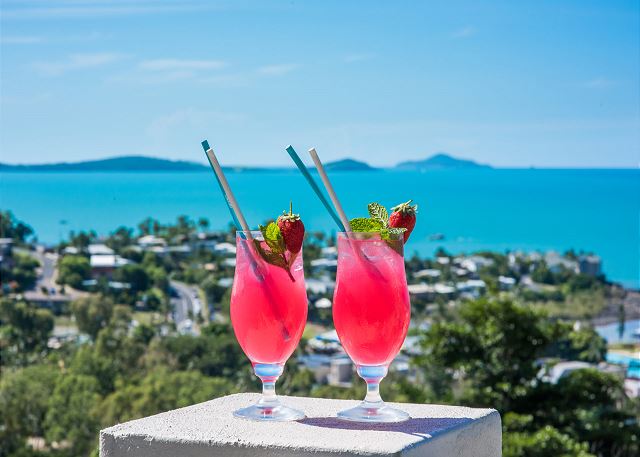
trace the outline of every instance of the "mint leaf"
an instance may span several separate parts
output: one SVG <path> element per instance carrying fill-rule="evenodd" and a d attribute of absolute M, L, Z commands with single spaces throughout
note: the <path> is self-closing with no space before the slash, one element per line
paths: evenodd
<path fill-rule="evenodd" d="M 277 224 L 272 222 L 265 227 L 261 225 L 259 228 L 263 235 L 265 241 L 273 253 L 278 253 L 276 254 L 284 253 L 285 249 L 285 244 L 280 230 Z"/>
<path fill-rule="evenodd" d="M 287 269 L 288 269 L 287 263 L 284 257 L 280 254 L 276 253 L 272 251 L 265 250 L 262 246 L 260 240 L 254 240 L 254 244 L 256 247 L 256 249 L 260 255 L 267 263 Z"/>
<path fill-rule="evenodd" d="M 404 227 L 390 227 L 386 230 L 388 230 L 390 234 L 396 235 L 400 235 L 407 231 L 408 230 Z"/>
<path fill-rule="evenodd" d="M 383 229 L 383 225 L 380 221 L 376 219 L 364 218 L 355 218 L 350 221 L 351 230 L 354 232 L 380 232 L 381 229 Z"/>
<path fill-rule="evenodd" d="M 374 202 L 368 205 L 368 209 L 371 220 L 372 219 L 380 221 L 383 227 L 387 227 L 389 218 L 388 213 L 385 207 L 378 203 Z"/>

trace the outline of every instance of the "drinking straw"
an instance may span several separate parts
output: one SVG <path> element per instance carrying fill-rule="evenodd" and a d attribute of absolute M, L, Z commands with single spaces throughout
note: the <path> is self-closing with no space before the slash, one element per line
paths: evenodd
<path fill-rule="evenodd" d="M 351 244 L 349 240 L 350 236 L 351 228 L 347 217 L 328 177 L 321 161 L 314 147 L 308 151 L 317 169 L 323 183 L 334 205 L 347 234 L 347 242 Z M 357 253 L 357 259 L 368 262 L 367 264 L 372 268 L 368 271 L 371 271 L 378 277 L 383 278 L 382 274 L 376 266 L 363 251 L 351 246 L 353 250 Z"/>
<path fill-rule="evenodd" d="M 204 139 L 201 143 L 221 190 L 227 204 L 228 208 L 237 230 L 246 232 L 248 237 L 251 238 L 250 230 L 246 221 L 238 205 L 234 195 L 231 189 L 213 150 L 209 145 L 208 141 Z"/>
<path fill-rule="evenodd" d="M 321 179 L 338 214 L 346 232 L 351 232 L 349 221 L 336 194 L 316 151 L 314 147 L 308 151 L 320 175 Z"/>
<path fill-rule="evenodd" d="M 307 168 L 301 160 L 296 152 L 290 144 L 286 149 L 286 150 L 298 168 L 302 173 L 329 213 L 338 226 L 341 231 L 347 231 L 348 221 L 346 226 L 338 216 L 309 172 Z"/>
<path fill-rule="evenodd" d="M 204 150 L 215 175 L 230 212 L 235 225 L 238 230 L 243 230 L 248 240 L 253 241 L 249 227 L 242 213 L 221 167 L 213 150 L 209 145 L 208 141 L 204 139 L 201 143 Z M 274 305 L 274 311 L 280 324 L 283 337 L 286 341 L 290 339 L 290 335 L 282 320 L 281 314 L 275 304 L 267 281 L 265 284 L 265 291 L 269 298 L 269 302 Z M 254 257 L 251 243 L 248 243 L 248 254 L 252 268 L 259 280 L 264 283 L 264 276 L 258 263 Z"/>

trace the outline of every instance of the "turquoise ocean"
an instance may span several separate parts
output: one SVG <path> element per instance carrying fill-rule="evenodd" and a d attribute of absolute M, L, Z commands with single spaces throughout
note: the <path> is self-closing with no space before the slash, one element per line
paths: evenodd
<path fill-rule="evenodd" d="M 512 169 L 474 169 L 468 170 L 333 172 L 330 177 L 349 217 L 365 216 L 367 202 L 378 201 L 388 207 L 411 198 L 420 206 L 418 224 L 407 248 L 408 253 L 415 251 L 429 256 L 440 246 L 454 253 L 482 250 L 565 250 L 570 248 L 594 252 L 602 257 L 604 273 L 611 279 L 636 288 L 640 286 L 640 170 Z M 69 231 L 93 229 L 100 234 L 107 234 L 122 225 L 133 227 L 148 215 L 166 223 L 183 214 L 192 218 L 207 217 L 214 229 L 227 227 L 231 220 L 212 173 L 204 172 L 99 172 L 0 173 L 0 209 L 12 211 L 16 217 L 30 224 L 41 242 L 54 243 L 66 237 Z M 292 171 L 237 171 L 228 173 L 228 179 L 250 224 L 254 226 L 279 214 L 293 199 L 294 211 L 300 213 L 308 230 L 336 230 L 335 225 L 300 174 Z M 431 241 L 429 235 L 442 232 L 445 240 Z"/>

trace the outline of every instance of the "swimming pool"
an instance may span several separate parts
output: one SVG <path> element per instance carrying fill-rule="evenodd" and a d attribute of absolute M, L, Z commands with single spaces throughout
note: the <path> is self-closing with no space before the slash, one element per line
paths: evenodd
<path fill-rule="evenodd" d="M 636 357 L 631 356 L 622 354 L 609 352 L 606 357 L 607 362 L 617 364 L 619 364 L 627 366 L 627 372 L 626 376 L 631 377 L 640 378 L 640 357 L 636 356 Z"/>

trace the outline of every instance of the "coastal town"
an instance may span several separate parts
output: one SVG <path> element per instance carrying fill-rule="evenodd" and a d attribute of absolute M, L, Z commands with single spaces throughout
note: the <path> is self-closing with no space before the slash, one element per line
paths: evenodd
<path fill-rule="evenodd" d="M 229 310 L 236 251 L 234 230 L 210 230 L 207 219 L 192 220 L 183 216 L 170 225 L 149 218 L 134 228 L 119 227 L 106 237 L 90 232 L 71 233 L 65 241 L 55 245 L 40 244 L 28 226 L 3 212 L 3 237 L 0 241 L 2 278 L 0 341 L 4 363 L 23 365 L 20 346 L 13 342 L 11 320 L 17 309 L 48 322 L 39 334 L 44 344 L 36 350 L 47 359 L 93 346 L 99 351 L 100 341 L 118 325 L 131 338 L 143 338 L 150 349 L 159 344 L 176 368 L 197 367 L 203 357 L 221 358 L 233 352 L 235 359 L 202 370 L 203 374 L 226 374 L 236 363 L 243 369 L 238 386 L 255 383 L 245 371 L 230 327 Z M 609 282 L 602 272 L 602 261 L 595 253 L 557 252 L 483 252 L 451 254 L 439 247 L 431 257 L 405 252 L 406 273 L 412 309 L 411 327 L 400 354 L 394 359 L 386 386 L 400 399 L 430 398 L 414 390 L 434 376 L 423 369 L 433 350 L 429 348 L 431 331 L 463 317 L 468 307 L 494 301 L 512 303 L 561 335 L 564 350 L 535 358 L 534 382 L 560 386 L 573 372 L 589 369 L 618 380 L 630 402 L 640 397 L 640 335 L 634 327 L 640 317 L 640 292 Z M 345 398 L 357 391 L 355 369 L 342 347 L 333 326 L 331 308 L 338 262 L 335 235 L 321 232 L 306 233 L 303 252 L 308 302 L 308 321 L 300 346 L 285 369 L 285 392 Z M 617 325 L 619 337 L 607 343 L 592 325 Z M 512 336 L 507 329 L 504 337 L 526 337 L 521 330 Z M 455 383 L 456 371 L 446 371 L 448 379 Z M 29 445 L 38 447 L 40 442 L 31 440 Z"/>
<path fill-rule="evenodd" d="M 102 238 L 84 233 L 72 235 L 69 241 L 55 246 L 47 246 L 37 243 L 15 246 L 12 238 L 0 238 L 2 269 L 11 270 L 16 255 L 35 259 L 37 279 L 32 286 L 22 291 L 13 281 L 3 282 L 3 294 L 21 297 L 37 306 L 51 310 L 58 318 L 48 345 L 54 349 L 69 341 L 82 341 L 82 334 L 74 324 L 69 303 L 97 294 L 110 295 L 117 299 L 127 295 L 126 301 L 136 310 L 132 326 L 142 322 L 163 322 L 162 333 L 199 334 L 199 327 L 207 321 L 227 321 L 236 250 L 233 231 L 208 231 L 204 222 L 198 227 L 184 218 L 176 224 L 174 236 L 159 234 L 166 231 L 157 221 L 147 221 L 147 230 L 142 228 L 136 238 L 131 230 L 120 229 L 111 236 Z M 412 303 L 412 330 L 393 366 L 398 371 L 410 375 L 410 358 L 420 353 L 420 338 L 414 330 L 428 330 L 434 315 L 441 315 L 444 308 L 454 309 L 459 301 L 477 299 L 490 292 L 519 297 L 532 306 L 542 306 L 548 300 L 562 301 L 567 286 L 585 290 L 600 289 L 590 311 L 566 309 L 557 313 L 557 317 L 574 318 L 576 326 L 590 321 L 606 323 L 640 319 L 640 293 L 606 283 L 601 270 L 601 259 L 593 254 L 542 252 L 477 253 L 452 255 L 440 249 L 433 258 L 410 257 L 406 260 L 408 288 Z M 306 286 L 309 303 L 309 325 L 306 332 L 306 353 L 297 358 L 300 364 L 313 371 L 317 382 L 340 386 L 351 385 L 354 367 L 344 352 L 331 322 L 331 309 L 337 263 L 335 239 L 322 233 L 311 233 L 305 245 Z M 640 396 L 639 366 L 631 359 L 631 364 L 625 386 L 631 395 Z M 140 267 L 149 259 L 158 264 L 155 279 L 144 279 L 147 289 L 137 284 L 145 274 Z M 626 368 L 603 365 L 602 369 L 626 375 Z M 554 370 L 572 369 L 574 361 L 564 361 Z M 601 297 L 601 292 L 606 290 L 608 297 Z"/>

